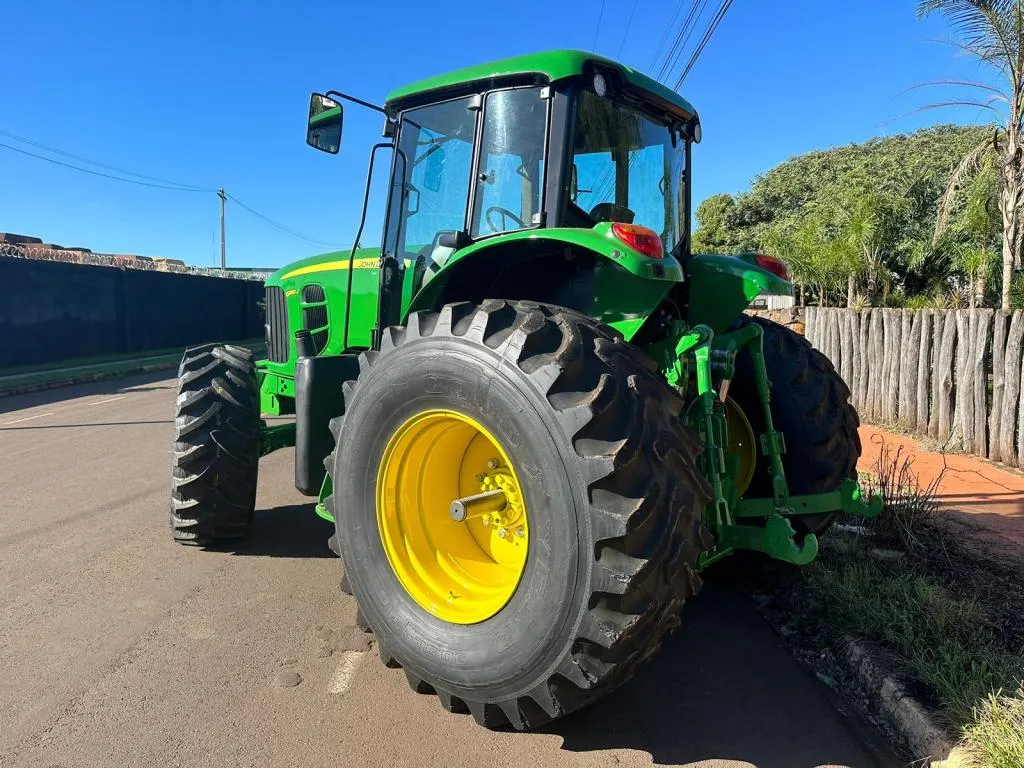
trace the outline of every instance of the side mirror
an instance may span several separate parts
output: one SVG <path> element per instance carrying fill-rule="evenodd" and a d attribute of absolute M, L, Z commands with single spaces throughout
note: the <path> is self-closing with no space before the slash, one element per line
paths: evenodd
<path fill-rule="evenodd" d="M 307 144 L 319 150 L 333 154 L 337 154 L 340 148 L 343 120 L 343 110 L 340 103 L 324 95 L 317 93 L 311 94 L 307 129 Z"/>

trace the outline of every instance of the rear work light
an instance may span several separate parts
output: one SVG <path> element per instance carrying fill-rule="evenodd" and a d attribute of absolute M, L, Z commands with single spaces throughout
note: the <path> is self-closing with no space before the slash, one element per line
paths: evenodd
<path fill-rule="evenodd" d="M 788 268 L 785 262 L 777 257 L 761 254 L 756 254 L 754 257 L 755 262 L 761 267 L 767 271 L 786 281 L 790 280 Z"/>
<path fill-rule="evenodd" d="M 650 258 L 661 259 L 664 254 L 663 243 L 655 231 L 647 227 L 631 224 L 617 222 L 612 225 L 612 234 L 620 241 L 631 248 Z"/>

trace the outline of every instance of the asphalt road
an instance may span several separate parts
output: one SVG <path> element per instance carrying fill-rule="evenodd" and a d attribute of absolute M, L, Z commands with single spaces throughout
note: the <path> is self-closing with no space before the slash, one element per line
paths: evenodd
<path fill-rule="evenodd" d="M 257 514 L 250 539 L 232 550 L 204 550 L 175 545 L 166 528 L 174 383 L 163 373 L 0 399 L 0 765 L 7 766 L 462 766 L 640 766 L 653 764 L 796 768 L 822 765 L 887 766 L 900 764 L 864 726 L 841 712 L 831 693 L 787 653 L 771 630 L 739 594 L 713 583 L 686 610 L 682 628 L 635 680 L 602 702 L 538 733 L 494 733 L 481 729 L 468 717 L 444 713 L 434 697 L 411 693 L 400 670 L 385 669 L 370 648 L 370 637 L 354 629 L 355 602 L 338 591 L 339 564 L 325 546 L 330 530 L 292 486 L 292 451 L 279 451 L 262 462 Z"/>

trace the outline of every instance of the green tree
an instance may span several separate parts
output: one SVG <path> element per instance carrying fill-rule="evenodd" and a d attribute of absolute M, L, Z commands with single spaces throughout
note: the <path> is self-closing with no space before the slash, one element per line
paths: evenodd
<path fill-rule="evenodd" d="M 986 157 L 993 157 L 999 170 L 1000 182 L 999 206 L 1002 222 L 1000 250 L 1002 267 L 1000 304 L 1004 310 L 1009 308 L 1013 271 L 1020 268 L 1021 236 L 1020 206 L 1024 184 L 1024 148 L 1021 143 L 1022 120 L 1024 116 L 1024 2 L 1020 0 L 921 0 L 917 8 L 920 17 L 938 13 L 946 17 L 958 38 L 954 45 L 991 69 L 1002 82 L 999 87 L 980 81 L 935 81 L 927 84 L 970 89 L 983 93 L 984 101 L 973 99 L 958 99 L 927 106 L 934 107 L 955 104 L 972 104 L 999 117 L 1000 125 L 963 156 L 950 178 L 943 196 L 936 224 L 936 239 L 940 238 L 946 227 L 958 192 L 981 168 Z"/>
<path fill-rule="evenodd" d="M 819 307 L 828 304 L 830 294 L 839 294 L 848 277 L 856 268 L 845 242 L 831 233 L 831 218 L 816 214 L 805 216 L 801 221 L 790 220 L 779 222 L 766 229 L 762 238 L 764 250 L 785 260 L 797 287 L 798 301 L 802 306 L 805 298 L 804 286 L 810 287 L 816 295 Z M 846 305 L 850 305 L 850 294 L 848 289 Z"/>
<path fill-rule="evenodd" d="M 898 235 L 880 254 L 883 268 L 878 277 L 886 277 L 893 290 L 907 296 L 947 292 L 951 272 L 959 269 L 945 241 L 939 246 L 932 246 L 938 201 L 958 160 L 983 140 L 990 130 L 979 126 L 938 126 L 907 134 L 873 139 L 868 142 L 812 152 L 789 159 L 754 179 L 749 192 L 711 197 L 698 209 L 695 251 L 765 250 L 793 262 L 794 275 L 798 275 L 789 238 L 809 219 L 817 220 L 809 229 L 819 231 L 814 258 L 802 272 L 813 270 L 817 278 L 800 277 L 812 293 L 817 292 L 822 279 L 831 286 L 838 269 L 844 285 L 827 288 L 827 292 L 845 294 L 848 302 L 864 292 L 867 271 L 849 267 L 847 260 L 831 250 L 849 248 L 841 241 L 851 212 L 865 191 L 886 195 L 898 202 Z M 953 213 L 954 221 L 964 206 L 959 199 Z"/>
<path fill-rule="evenodd" d="M 736 203 L 732 195 L 726 194 L 718 194 L 704 200 L 698 207 L 696 213 L 697 227 L 693 239 L 693 251 L 697 253 L 726 253 L 732 250 L 736 244 L 736 232 L 730 221 L 730 215 L 735 211 Z"/>

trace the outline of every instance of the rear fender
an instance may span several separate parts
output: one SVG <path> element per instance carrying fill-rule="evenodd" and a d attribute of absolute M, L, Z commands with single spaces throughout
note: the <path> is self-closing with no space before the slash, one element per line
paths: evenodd
<path fill-rule="evenodd" d="M 760 294 L 793 296 L 792 284 L 759 266 L 755 261 L 752 252 L 736 255 L 694 255 L 689 263 L 689 305 L 686 322 L 691 326 L 702 324 L 709 326 L 717 333 L 725 332 L 749 304 Z"/>
<path fill-rule="evenodd" d="M 601 222 L 592 229 L 560 228 L 521 231 L 488 238 L 454 252 L 441 270 L 413 297 L 407 313 L 437 308 L 453 301 L 480 301 L 486 298 L 531 300 L 563 306 L 585 313 L 611 325 L 630 338 L 673 286 L 683 280 L 683 269 L 675 258 L 652 259 L 628 247 L 612 235 L 610 222 Z"/>

